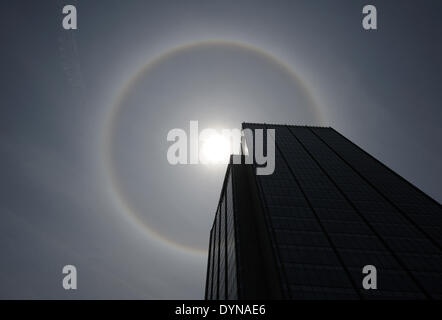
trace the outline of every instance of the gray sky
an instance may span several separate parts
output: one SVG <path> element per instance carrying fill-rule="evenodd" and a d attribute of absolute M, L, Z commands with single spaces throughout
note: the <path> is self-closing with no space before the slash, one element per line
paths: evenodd
<path fill-rule="evenodd" d="M 323 125 L 332 126 L 440 202 L 442 166 L 440 145 L 442 86 L 442 22 L 439 18 L 442 7 L 440 1 L 369 1 L 378 9 L 378 31 L 367 32 L 361 26 L 363 1 L 109 1 L 2 1 L 0 13 L 1 65 L 0 144 L 0 298 L 107 298 L 198 299 L 203 297 L 209 231 L 221 188 L 225 166 L 170 166 L 166 159 L 168 131 L 174 128 L 188 130 L 189 120 L 198 120 L 201 128 L 235 128 L 244 121 Z M 62 266 L 73 263 L 78 269 L 78 291 L 66 291 L 61 287 Z M 77 5 L 79 31 L 64 31 L 61 25 L 64 4 Z M 219 45 L 202 45 L 170 54 L 143 73 L 143 67 L 165 52 L 183 45 L 216 39 Z M 220 41 L 240 43 L 247 46 L 220 45 Z M 126 91 L 127 84 L 138 72 L 138 77 Z"/>

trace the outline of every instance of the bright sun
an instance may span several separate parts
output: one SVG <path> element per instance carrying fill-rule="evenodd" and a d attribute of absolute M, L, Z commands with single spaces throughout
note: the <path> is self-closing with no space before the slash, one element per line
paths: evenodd
<path fill-rule="evenodd" d="M 218 134 L 213 134 L 204 141 L 202 145 L 201 154 L 201 162 L 208 164 L 222 164 L 227 163 L 231 152 L 231 146 L 229 140 L 223 136 Z"/>

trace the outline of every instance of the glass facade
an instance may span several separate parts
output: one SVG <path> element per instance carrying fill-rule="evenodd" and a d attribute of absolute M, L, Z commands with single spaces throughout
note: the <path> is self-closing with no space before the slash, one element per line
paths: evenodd
<path fill-rule="evenodd" d="M 206 299 L 230 299 L 245 298 L 238 289 L 248 285 L 238 280 L 242 253 L 238 246 L 238 231 L 248 227 L 235 224 L 235 197 L 246 197 L 247 192 L 256 193 L 264 216 L 263 227 L 269 234 L 268 242 L 274 253 L 257 259 L 274 260 L 278 273 L 277 280 L 281 282 L 282 296 L 289 299 L 442 299 L 442 210 L 440 205 L 408 182 L 331 128 L 254 124 L 243 124 L 243 129 L 274 129 L 276 141 L 275 160 L 275 172 L 270 175 L 254 175 L 252 171 L 248 190 L 232 190 L 235 183 L 229 165 L 210 241 Z M 378 289 L 368 291 L 362 287 L 363 274 L 361 269 L 368 264 L 377 267 Z M 258 219 L 258 213 L 252 212 L 250 217 Z M 254 141 L 246 141 L 250 147 Z M 270 281 L 263 276 L 262 282 Z M 248 210 L 255 211 L 256 206 Z"/>
<path fill-rule="evenodd" d="M 228 181 L 226 191 L 226 218 L 227 228 L 226 232 L 227 270 L 227 298 L 233 300 L 238 298 L 237 287 L 236 257 L 235 233 L 234 226 L 234 210 L 233 205 L 232 182 L 232 176 L 228 175 Z"/>
<path fill-rule="evenodd" d="M 231 170 L 227 169 L 226 180 L 222 192 L 211 233 L 211 237 L 209 250 L 208 269 L 208 278 L 206 282 L 206 299 L 229 300 L 238 299 L 237 268 L 235 230 L 235 221 L 233 202 L 233 191 Z"/>

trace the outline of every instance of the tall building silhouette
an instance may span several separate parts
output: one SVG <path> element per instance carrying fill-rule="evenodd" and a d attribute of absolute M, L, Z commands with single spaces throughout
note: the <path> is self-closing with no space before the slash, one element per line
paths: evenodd
<path fill-rule="evenodd" d="M 331 128 L 243 123 L 243 129 L 275 129 L 276 145 L 276 167 L 272 175 L 255 175 L 256 166 L 252 164 L 230 164 L 227 169 L 210 237 L 205 299 L 442 299 L 442 210 L 441 205 L 336 131 Z M 363 267 L 372 265 L 377 269 L 377 289 L 364 289 L 363 282 Z M 245 141 L 249 146 L 254 141 Z"/>

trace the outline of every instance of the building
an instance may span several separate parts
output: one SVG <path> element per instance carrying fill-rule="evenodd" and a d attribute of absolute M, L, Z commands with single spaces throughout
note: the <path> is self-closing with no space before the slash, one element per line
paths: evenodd
<path fill-rule="evenodd" d="M 253 124 L 243 122 L 243 129 L 275 128 L 276 142 L 276 165 L 273 175 L 257 175 L 253 164 L 230 164 L 227 169 L 210 237 L 205 299 L 442 299 L 442 212 L 441 205 L 333 129 L 317 127 Z M 376 289 L 363 289 L 363 279 L 368 275 L 361 272 L 366 265 L 375 266 L 377 273 Z M 248 145 L 254 141 L 244 141 Z"/>

